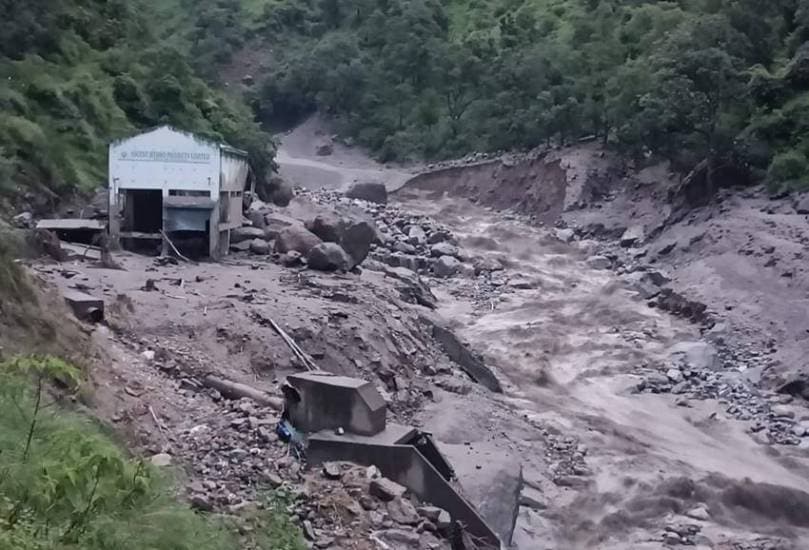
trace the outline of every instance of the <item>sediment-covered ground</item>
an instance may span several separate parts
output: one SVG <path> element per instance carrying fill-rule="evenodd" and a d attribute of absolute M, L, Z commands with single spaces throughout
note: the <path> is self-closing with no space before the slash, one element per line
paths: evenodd
<path fill-rule="evenodd" d="M 411 179 L 407 169 L 390 170 L 339 146 L 327 155 L 316 155 L 319 125 L 313 122 L 285 137 L 279 156 L 283 174 L 305 189 L 286 208 L 254 205 L 252 219 L 266 225 L 223 263 L 169 263 L 129 253 L 115 255 L 123 270 L 101 269 L 84 260 L 33 264 L 31 269 L 62 288 L 77 287 L 106 297 L 109 325 L 96 328 L 96 410 L 132 438 L 141 452 L 170 459 L 188 476 L 188 495 L 201 509 L 239 509 L 253 501 L 262 487 L 283 485 L 306 496 L 296 512 L 318 548 L 385 548 L 431 548 L 447 543 L 421 520 L 358 499 L 349 467 L 339 479 L 304 470 L 272 432 L 278 412 L 249 402 L 230 400 L 201 382 L 210 374 L 259 388 L 276 397 L 283 376 L 304 368 L 270 325 L 274 320 L 325 370 L 370 378 L 384 391 L 393 417 L 431 430 L 455 466 L 462 488 L 488 521 L 522 549 L 650 549 L 689 547 L 727 549 L 799 549 L 809 546 L 809 483 L 807 477 L 809 418 L 801 372 L 809 343 L 806 217 L 788 200 L 771 201 L 759 190 L 725 190 L 699 207 L 681 201 L 682 186 L 662 167 L 632 168 L 589 144 L 569 150 L 438 167 Z M 321 215 L 320 234 L 335 215 L 374 224 L 377 234 L 369 255 L 357 270 L 341 274 L 308 269 L 286 251 L 270 254 L 285 227 L 313 222 Z M 366 178 L 387 184 L 392 193 L 387 206 L 346 198 L 340 191 Z M 451 358 L 438 326 L 468 345 L 471 357 Z M 341 513 L 323 513 L 323 489 L 311 490 L 312 483 L 327 484 Z"/>

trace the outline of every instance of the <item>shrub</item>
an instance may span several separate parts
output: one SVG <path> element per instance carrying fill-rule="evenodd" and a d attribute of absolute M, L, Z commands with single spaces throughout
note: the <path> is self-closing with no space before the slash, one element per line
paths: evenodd
<path fill-rule="evenodd" d="M 771 187 L 797 186 L 796 182 L 809 178 L 809 162 L 805 154 L 795 150 L 789 150 L 778 154 L 773 158 L 768 171 L 768 176 Z"/>

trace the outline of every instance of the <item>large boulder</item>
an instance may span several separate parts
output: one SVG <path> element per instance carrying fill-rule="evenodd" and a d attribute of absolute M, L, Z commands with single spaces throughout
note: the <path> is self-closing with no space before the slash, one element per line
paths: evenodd
<path fill-rule="evenodd" d="M 294 191 L 291 185 L 278 175 L 274 175 L 266 181 L 261 181 L 256 184 L 256 194 L 260 200 L 266 203 L 272 203 L 281 206 L 287 206 L 294 196 Z"/>
<path fill-rule="evenodd" d="M 797 199 L 794 204 L 795 209 L 798 214 L 809 214 L 809 193 L 807 193 Z"/>
<path fill-rule="evenodd" d="M 453 245 L 448 242 L 440 242 L 433 245 L 430 249 L 431 256 L 436 257 L 446 256 L 457 257 L 459 256 L 459 248 Z"/>
<path fill-rule="evenodd" d="M 433 267 L 433 272 L 436 277 L 445 278 L 451 277 L 457 273 L 460 267 L 461 263 L 459 260 L 451 256 L 441 256 L 435 263 Z"/>
<path fill-rule="evenodd" d="M 265 224 L 264 229 L 265 237 L 269 240 L 277 239 L 280 233 L 285 229 L 292 226 L 301 226 L 301 223 L 297 219 L 281 214 L 265 214 Z"/>
<path fill-rule="evenodd" d="M 402 498 L 408 490 L 405 487 L 393 481 L 386 478 L 376 478 L 371 481 L 369 487 L 369 493 L 373 496 L 383 501 L 388 502 L 392 501 L 398 498 Z"/>
<path fill-rule="evenodd" d="M 34 227 L 33 216 L 31 212 L 23 212 L 13 217 L 12 221 L 15 227 L 25 229 L 29 229 Z"/>
<path fill-rule="evenodd" d="M 474 259 L 473 264 L 476 275 L 482 273 L 500 271 L 504 270 L 504 265 L 498 259 L 490 257 L 479 257 Z"/>
<path fill-rule="evenodd" d="M 384 257 L 384 260 L 387 265 L 394 267 L 403 267 L 416 272 L 419 268 L 418 258 L 412 255 L 395 252 Z"/>
<path fill-rule="evenodd" d="M 238 243 L 231 243 L 229 247 L 231 251 L 240 252 L 246 252 L 250 250 L 252 242 L 252 240 L 246 240 Z"/>
<path fill-rule="evenodd" d="M 434 244 L 446 241 L 450 241 L 453 240 L 453 235 L 446 230 L 437 230 L 430 234 L 427 240 L 428 244 Z"/>
<path fill-rule="evenodd" d="M 280 258 L 281 264 L 287 267 L 292 267 L 300 265 L 302 262 L 302 257 L 300 253 L 294 250 L 284 253 Z"/>
<path fill-rule="evenodd" d="M 316 155 L 321 156 L 330 156 L 333 152 L 333 143 L 329 140 L 325 140 L 318 144 L 316 148 Z"/>
<path fill-rule="evenodd" d="M 408 239 L 411 245 L 419 245 L 425 242 L 426 238 L 426 233 L 420 226 L 414 225 L 409 228 L 408 233 Z"/>
<path fill-rule="evenodd" d="M 340 243 L 352 260 L 352 267 L 361 264 L 366 258 L 370 250 L 371 246 L 377 238 L 377 234 L 375 226 L 372 222 L 365 220 L 353 220 L 349 219 L 343 221 L 341 233 Z"/>
<path fill-rule="evenodd" d="M 363 182 L 353 184 L 344 195 L 348 198 L 363 200 L 379 204 L 387 204 L 387 190 L 384 184 L 377 182 Z"/>
<path fill-rule="evenodd" d="M 636 226 L 629 227 L 623 234 L 620 240 L 620 245 L 623 247 L 631 247 L 642 243 L 645 238 L 645 231 L 643 225 L 634 225 Z"/>
<path fill-rule="evenodd" d="M 555 229 L 554 233 L 557 239 L 563 242 L 568 243 L 572 242 L 575 238 L 575 233 L 573 229 L 565 228 L 561 228 L 559 229 Z"/>
<path fill-rule="evenodd" d="M 296 225 L 292 225 L 280 231 L 275 241 L 275 252 L 282 254 L 293 250 L 298 252 L 303 255 L 308 255 L 311 249 L 322 242 L 320 238 L 302 226 Z"/>
<path fill-rule="evenodd" d="M 608 258 L 604 256 L 599 255 L 595 255 L 587 258 L 586 262 L 587 266 L 593 269 L 598 270 L 605 270 L 609 269 L 612 265 L 612 261 Z"/>
<path fill-rule="evenodd" d="M 293 188 L 288 182 L 282 180 L 272 192 L 270 198 L 272 203 L 278 206 L 285 207 L 291 202 L 295 195 Z"/>
<path fill-rule="evenodd" d="M 266 215 L 266 211 L 260 210 L 255 210 L 251 209 L 247 214 L 247 217 L 250 221 L 254 227 L 262 229 L 266 227 L 266 221 L 265 217 Z"/>
<path fill-rule="evenodd" d="M 307 263 L 310 268 L 325 271 L 347 271 L 351 266 L 351 260 L 344 250 L 337 243 L 321 243 L 311 248 L 307 256 Z"/>
<path fill-rule="evenodd" d="M 316 235 L 325 242 L 330 242 L 339 243 L 341 239 L 341 221 L 339 217 L 334 214 L 329 213 L 317 215 L 314 219 L 305 223 L 307 229 Z"/>
<path fill-rule="evenodd" d="M 651 272 L 637 271 L 625 275 L 624 278 L 630 288 L 638 292 L 641 298 L 648 300 L 660 294 L 662 287 L 670 281 L 658 272 Z"/>
<path fill-rule="evenodd" d="M 257 238 L 250 241 L 250 251 L 255 254 L 264 255 L 269 254 L 270 250 L 270 244 L 265 240 Z"/>
<path fill-rule="evenodd" d="M 395 252 L 400 252 L 406 254 L 416 254 L 417 250 L 414 246 L 406 242 L 402 241 L 397 241 L 392 247 Z"/>
<path fill-rule="evenodd" d="M 261 239 L 265 238 L 265 233 L 263 229 L 256 227 L 242 227 L 231 230 L 230 235 L 230 244 L 236 244 L 245 241 L 249 241 L 255 239 Z"/>
<path fill-rule="evenodd" d="M 672 361 L 692 370 L 702 371 L 715 370 L 721 367 L 721 362 L 715 347 L 709 343 L 700 341 L 690 341 L 677 343 L 668 350 Z"/>

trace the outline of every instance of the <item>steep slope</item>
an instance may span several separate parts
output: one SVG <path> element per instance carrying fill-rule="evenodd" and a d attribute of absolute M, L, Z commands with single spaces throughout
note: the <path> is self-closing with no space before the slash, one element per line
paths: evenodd
<path fill-rule="evenodd" d="M 50 203 L 69 192 L 90 190 L 106 181 L 106 143 L 141 128 L 168 123 L 248 149 L 257 174 L 263 175 L 273 159 L 272 141 L 253 121 L 253 114 L 240 99 L 226 96 L 210 87 L 192 67 L 180 40 L 174 48 L 168 40 L 158 38 L 157 14 L 169 20 L 167 13 L 152 11 L 160 3 L 81 0 L 37 0 L 25 3 L 7 2 L 2 4 L 0 35 L 0 112 L 0 195 L 24 198 L 35 206 Z"/>

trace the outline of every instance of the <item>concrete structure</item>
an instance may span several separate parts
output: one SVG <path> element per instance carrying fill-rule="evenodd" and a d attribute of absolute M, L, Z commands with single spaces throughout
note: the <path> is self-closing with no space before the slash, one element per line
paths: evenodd
<path fill-rule="evenodd" d="M 51 231 L 63 242 L 72 242 L 89 244 L 93 242 L 102 232 L 106 231 L 106 224 L 103 220 L 87 219 L 72 219 L 48 219 L 40 220 L 36 225 L 36 229 Z"/>
<path fill-rule="evenodd" d="M 104 300 L 76 290 L 68 290 L 64 292 L 64 300 L 78 319 L 91 322 L 101 322 L 104 318 Z"/>
<path fill-rule="evenodd" d="M 307 434 L 307 459 L 310 466 L 332 461 L 347 461 L 362 465 L 378 467 L 384 476 L 406 487 L 420 499 L 445 509 L 455 522 L 484 544 L 481 548 L 501 548 L 500 538 L 456 487 L 454 470 L 435 444 L 430 434 L 413 427 L 387 423 L 385 402 L 378 390 L 368 381 L 320 372 L 290 375 L 284 388 L 286 414 L 295 428 Z"/>
<path fill-rule="evenodd" d="M 99 232 L 105 229 L 106 225 L 103 221 L 91 219 L 80 219 L 69 218 L 65 219 L 45 219 L 38 221 L 35 228 L 56 231 L 94 231 Z"/>
<path fill-rule="evenodd" d="M 346 432 L 364 435 L 374 435 L 385 429 L 387 408 L 384 399 L 369 381 L 335 375 L 325 372 L 310 372 L 301 374 L 292 375 L 287 378 L 288 384 L 297 391 L 297 402 L 293 399 L 287 398 L 287 409 L 291 423 L 298 429 L 305 432 L 313 432 L 343 428 Z"/>
<path fill-rule="evenodd" d="M 343 439 L 322 433 L 311 436 L 308 441 L 307 456 L 309 464 L 315 466 L 330 461 L 345 461 L 367 466 L 375 465 L 384 476 L 404 486 L 421 500 L 446 510 L 454 521 L 481 542 L 480 548 L 501 548 L 501 543 L 497 534 L 480 515 L 475 508 L 435 466 L 429 461 L 413 445 L 382 443 L 378 442 L 376 437 L 362 437 L 350 439 Z"/>
<path fill-rule="evenodd" d="M 207 237 L 209 256 L 216 258 L 226 253 L 229 247 L 230 230 L 242 226 L 243 193 L 248 180 L 249 170 L 246 152 L 165 126 L 111 144 L 109 150 L 109 223 L 111 238 L 116 242 L 120 239 L 146 239 L 163 240 L 164 235 L 181 237 L 190 235 Z"/>

